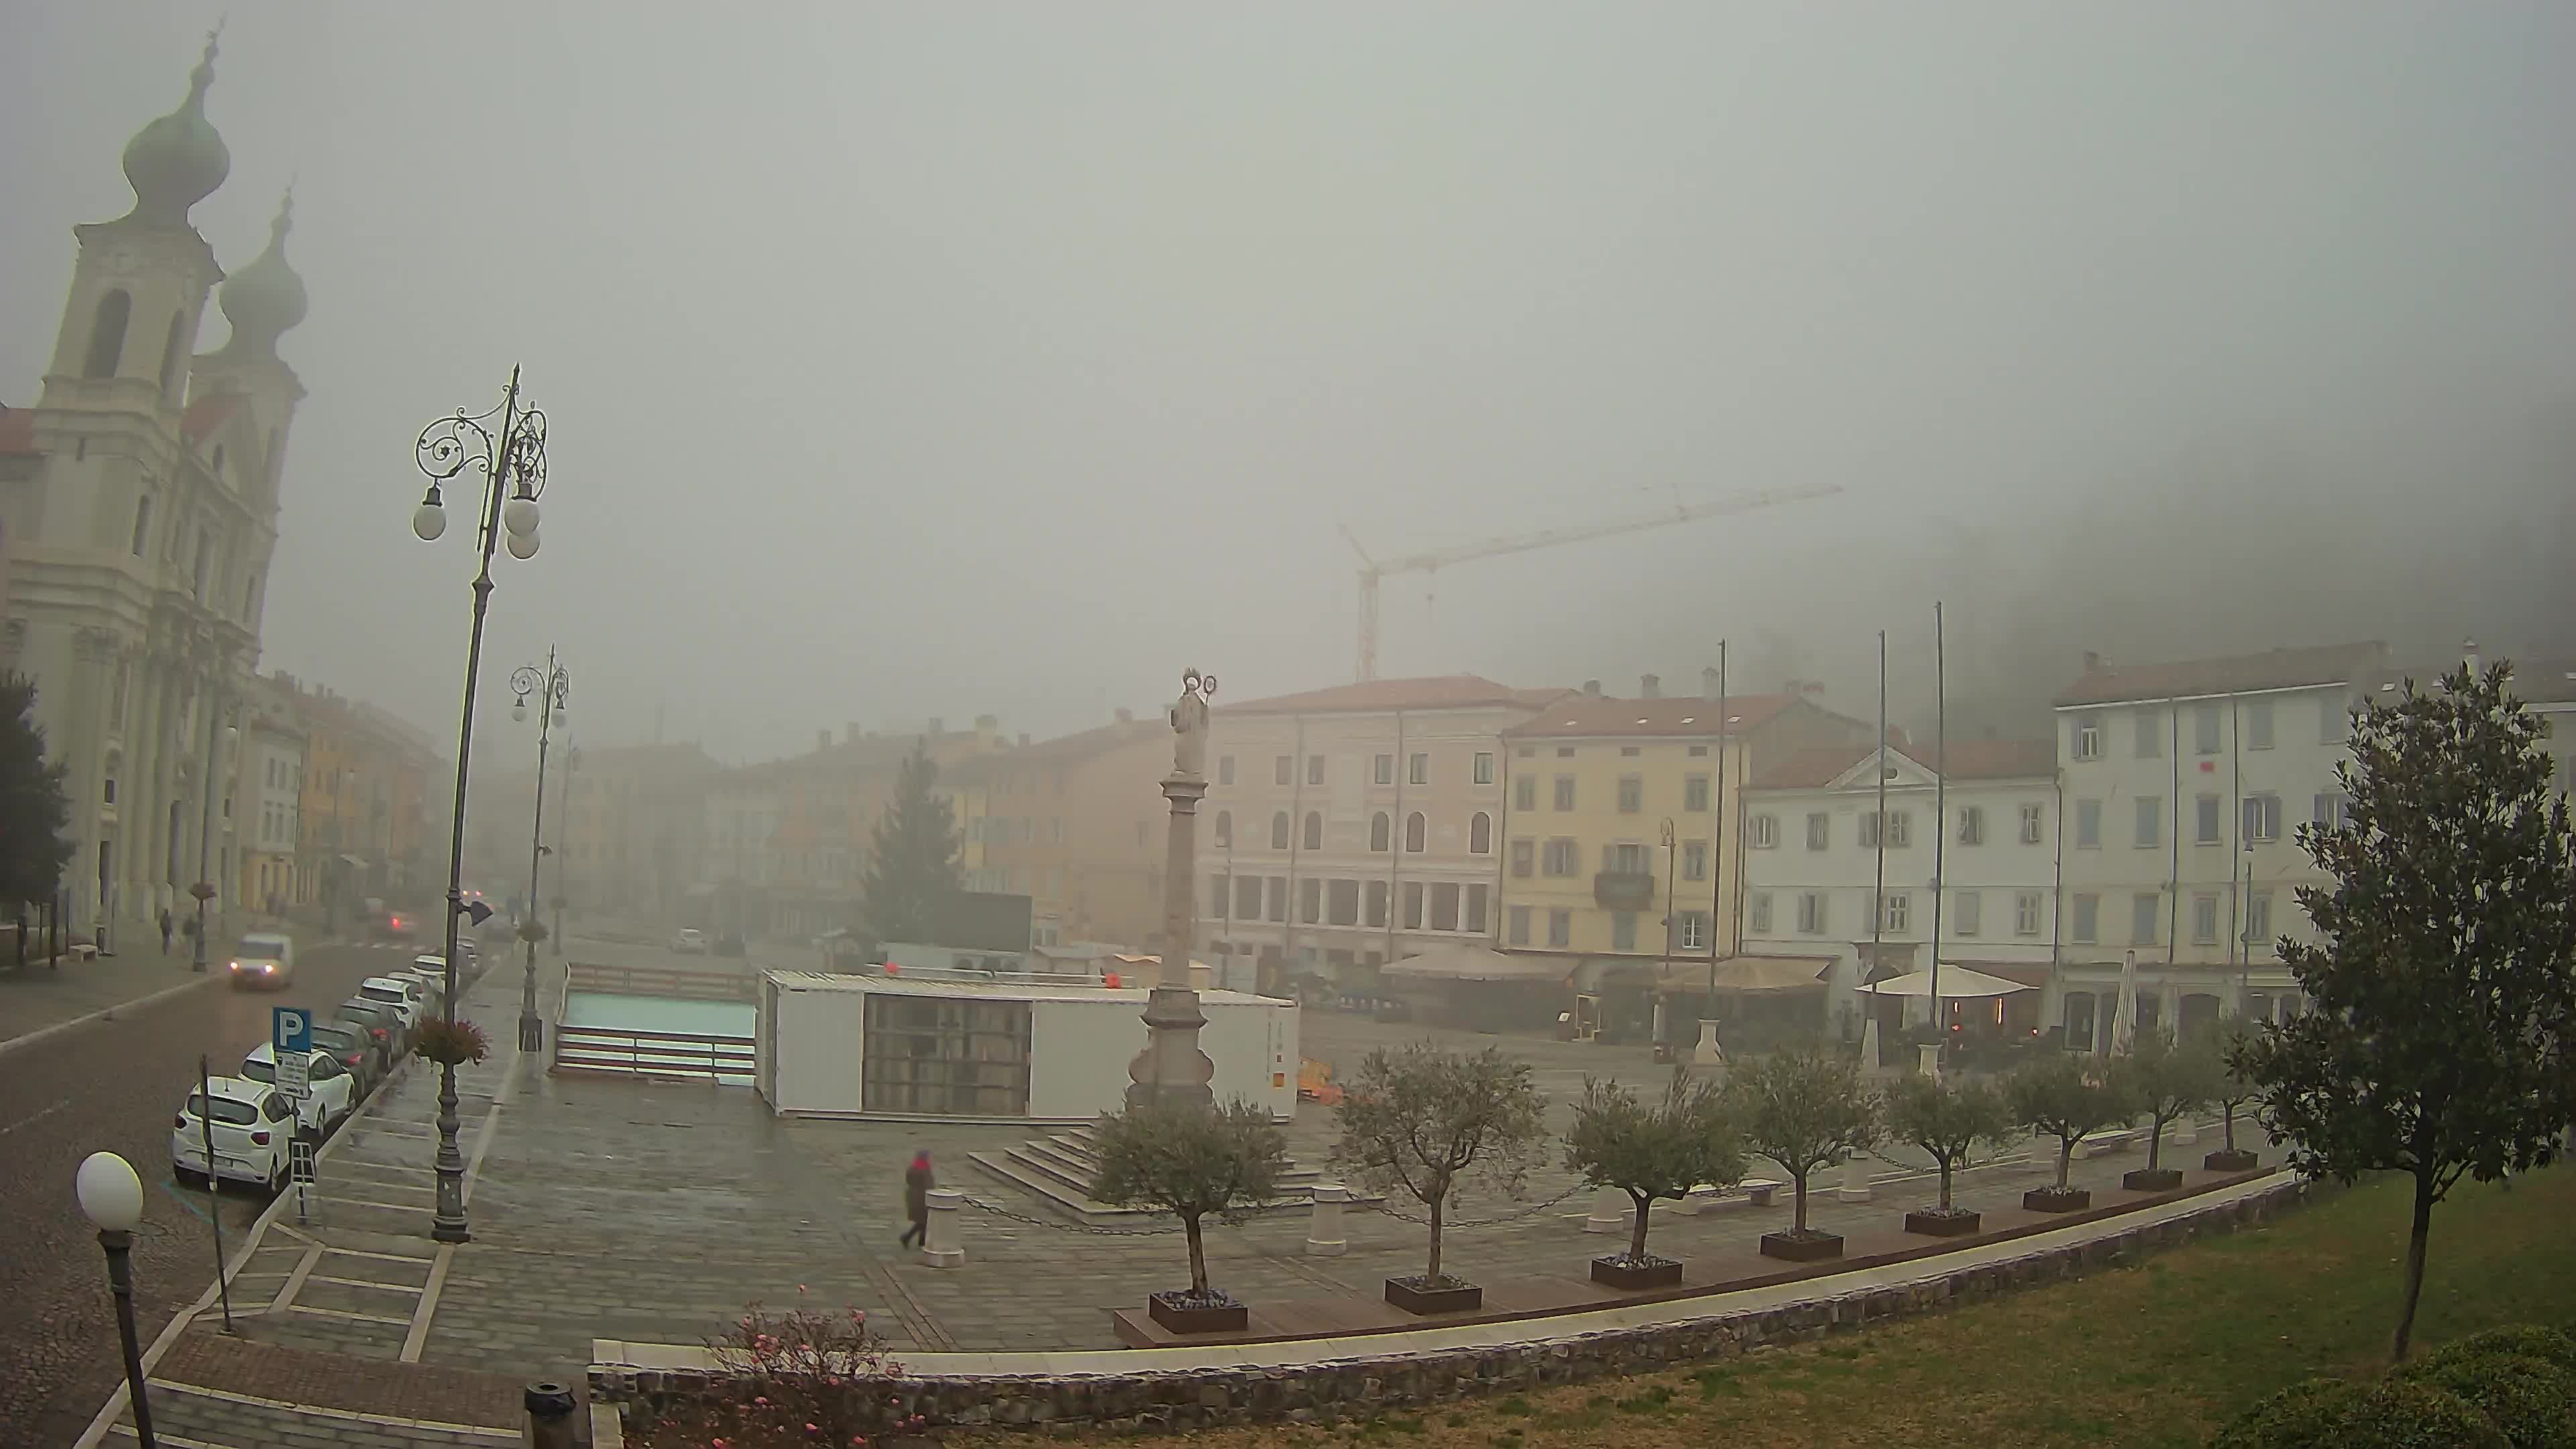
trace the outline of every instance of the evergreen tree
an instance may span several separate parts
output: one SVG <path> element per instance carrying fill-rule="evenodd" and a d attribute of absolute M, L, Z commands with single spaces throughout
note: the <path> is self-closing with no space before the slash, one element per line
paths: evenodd
<path fill-rule="evenodd" d="M 868 929 L 879 942 L 927 942 L 943 907 L 964 889 L 959 862 L 961 840 L 950 807 L 933 792 L 938 769 L 920 742 L 901 765 L 894 799 L 874 827 L 871 853 L 863 883 L 863 909 Z"/>
<path fill-rule="evenodd" d="M 2428 694 L 2409 686 L 2398 702 L 2359 711 L 2340 781 L 2352 805 L 2348 822 L 2300 828 L 2299 843 L 2335 885 L 2298 890 L 2319 940 L 2282 942 L 2282 955 L 2315 1009 L 2237 1049 L 2233 1067 L 2257 1084 L 2256 1113 L 2298 1170 L 2348 1181 L 2379 1170 L 2408 1174 L 2415 1185 L 2394 1358 L 2404 1359 L 2420 1294 L 2432 1209 L 2464 1175 L 2484 1182 L 2551 1161 L 2576 1109 L 2576 1077 L 2566 1054 L 2576 1043 L 2576 851 L 2565 793 L 2553 790 L 2543 725 L 2508 694 L 2509 669 L 2500 663 L 2476 678 L 2463 666 Z"/>
<path fill-rule="evenodd" d="M 71 811 L 65 787 L 66 767 L 61 763 L 46 763 L 44 733 L 33 717 L 36 694 L 34 680 L 20 673 L 0 673 L 0 902 L 12 904 L 52 899 L 73 851 L 66 833 Z"/>

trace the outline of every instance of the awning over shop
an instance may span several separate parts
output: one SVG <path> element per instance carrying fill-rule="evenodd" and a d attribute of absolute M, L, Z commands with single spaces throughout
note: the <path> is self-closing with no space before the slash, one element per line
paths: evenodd
<path fill-rule="evenodd" d="M 1822 989 L 1825 984 L 1821 978 L 1832 962 L 1815 957 L 1740 956 L 1716 962 L 1713 980 L 1717 991 L 1753 995 L 1770 995 Z M 1694 984 L 1687 973 L 1677 970 L 1673 979 L 1674 988 L 1687 989 Z"/>
<path fill-rule="evenodd" d="M 1940 971 L 1939 989 L 1942 999 L 1959 999 L 1992 997 L 2035 988 L 1961 966 L 1945 965 Z M 1934 990 L 1931 971 L 1918 971 L 1894 977 L 1860 988 L 1870 994 L 1928 998 Z"/>
<path fill-rule="evenodd" d="M 344 853 L 339 857 L 342 862 L 353 869 L 364 869 L 368 867 L 368 861 L 363 858 L 353 855 Z"/>
<path fill-rule="evenodd" d="M 1400 959 L 1379 968 L 1382 977 L 1436 980 L 1558 982 L 1568 976 L 1568 964 L 1559 956 L 1515 955 L 1468 943 L 1441 944 L 1422 953 Z"/>

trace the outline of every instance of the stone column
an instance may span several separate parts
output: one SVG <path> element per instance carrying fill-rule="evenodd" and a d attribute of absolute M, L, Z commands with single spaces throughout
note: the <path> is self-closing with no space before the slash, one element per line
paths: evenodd
<path fill-rule="evenodd" d="M 2194 1118 L 2195 1112 L 2186 1111 L 2175 1119 L 2168 1127 L 2166 1145 L 2187 1147 L 2197 1144 L 2198 1138 Z"/>
<path fill-rule="evenodd" d="M 962 1265 L 965 1259 L 960 1233 L 959 1214 L 964 1201 L 962 1193 L 954 1189 L 933 1189 L 927 1193 L 928 1216 L 927 1227 L 921 1250 L 925 1261 L 932 1267 L 953 1268 Z"/>
<path fill-rule="evenodd" d="M 1873 1168 L 1873 1159 L 1855 1152 L 1844 1165 L 1841 1184 L 1834 1194 L 1838 1200 L 1845 1202 L 1863 1202 L 1871 1199 L 1872 1193 L 1870 1181 Z"/>
<path fill-rule="evenodd" d="M 1583 1230 L 1587 1233 L 1620 1233 L 1628 1230 L 1634 1206 L 1633 1198 L 1623 1189 L 1605 1185 L 1597 1191 L 1593 1206 L 1585 1221 Z"/>
<path fill-rule="evenodd" d="M 1703 1019 L 1698 1022 L 1699 1036 L 1694 1051 L 1694 1060 L 1696 1064 L 1704 1066 L 1722 1065 L 1724 1060 L 1717 1036 L 1719 1021 Z"/>
<path fill-rule="evenodd" d="M 1339 1256 L 1347 1251 L 1344 1223 L 1345 1206 L 1352 1194 L 1347 1186 L 1334 1183 L 1318 1183 L 1312 1190 L 1312 1209 L 1309 1230 L 1304 1246 L 1305 1254 L 1315 1256 Z"/>
<path fill-rule="evenodd" d="M 1936 1044 L 1926 1044 L 1918 1046 L 1918 1073 L 1937 1082 L 1942 1079 L 1939 1061 L 1941 1048 Z"/>
<path fill-rule="evenodd" d="M 1155 1103 L 1213 1107 L 1213 1063 L 1199 1047 L 1199 1030 L 1206 1023 L 1190 978 L 1196 902 L 1195 823 L 1197 805 L 1209 788 L 1203 772 L 1207 726 L 1207 696 L 1213 693 L 1214 680 L 1191 670 L 1184 675 L 1184 693 L 1169 714 L 1176 738 L 1174 771 L 1160 783 L 1171 810 L 1167 834 L 1165 926 L 1158 982 L 1150 992 L 1143 1019 L 1148 1029 L 1147 1045 L 1130 1064 L 1131 1085 L 1124 1100 L 1130 1109 Z"/>

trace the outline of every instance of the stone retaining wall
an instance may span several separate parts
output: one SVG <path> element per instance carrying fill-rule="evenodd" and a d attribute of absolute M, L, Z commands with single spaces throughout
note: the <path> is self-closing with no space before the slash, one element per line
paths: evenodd
<path fill-rule="evenodd" d="M 1834 1293 L 1823 1279 L 1811 1300 L 1678 1322 L 1496 1346 L 1377 1354 L 1287 1367 L 1227 1367 L 1161 1372 L 897 1379 L 888 1386 L 901 1414 L 922 1413 L 935 1425 L 1037 1429 L 1061 1423 L 1143 1432 L 1268 1422 L 1335 1423 L 1465 1397 L 1650 1372 L 1953 1306 L 2134 1261 L 2146 1253 L 2267 1222 L 2315 1197 L 2321 1185 L 2292 1178 L 2258 1193 L 2156 1223 L 2123 1228 L 2088 1240 L 1941 1272 L 1936 1259 L 1920 1263 L 1927 1276 L 1903 1284 Z M 628 1413 L 658 1414 L 705 1393 L 718 1375 L 712 1370 L 644 1370 L 597 1364 L 591 1370 L 591 1398 L 623 1405 Z"/>

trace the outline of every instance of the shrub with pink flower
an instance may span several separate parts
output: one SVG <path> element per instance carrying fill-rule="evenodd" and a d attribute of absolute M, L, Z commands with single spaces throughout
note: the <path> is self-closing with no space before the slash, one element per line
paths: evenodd
<path fill-rule="evenodd" d="M 927 1418 L 906 1412 L 901 1398 L 885 1395 L 884 1385 L 902 1373 L 901 1365 L 885 1356 L 883 1341 L 870 1330 L 864 1310 L 850 1308 L 836 1314 L 802 1306 L 785 1313 L 771 1313 L 754 1302 L 721 1339 L 706 1344 L 728 1381 L 708 1397 L 673 1407 L 667 1416 L 628 1432 L 629 1441 L 647 1449 L 765 1449 L 788 1445 L 868 1447 L 874 1434 L 923 1435 Z"/>

